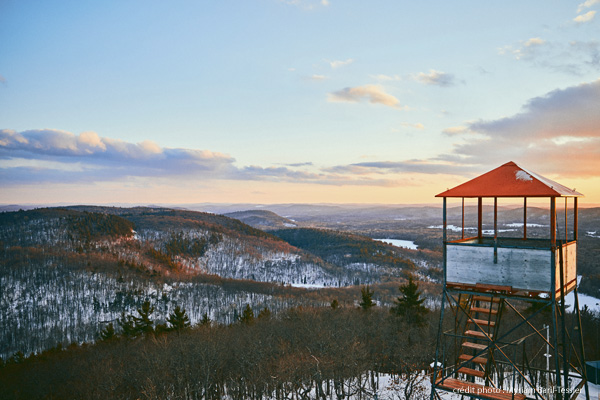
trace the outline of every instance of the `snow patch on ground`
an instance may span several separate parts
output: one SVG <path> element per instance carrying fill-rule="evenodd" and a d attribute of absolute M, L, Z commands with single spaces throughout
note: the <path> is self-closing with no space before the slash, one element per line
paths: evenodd
<path fill-rule="evenodd" d="M 462 228 L 454 225 L 447 225 L 447 229 L 452 231 L 455 232 L 461 232 L 462 230 Z M 431 225 L 433 226 L 428 226 L 428 229 L 443 229 L 443 225 Z M 465 230 L 471 230 L 475 228 L 473 228 L 465 228 Z"/>
<path fill-rule="evenodd" d="M 297 283 L 293 283 L 289 286 L 295 287 L 309 289 L 317 289 L 324 288 L 327 286 L 320 284 L 305 284 Z"/>
<path fill-rule="evenodd" d="M 417 250 L 418 246 L 412 241 L 408 240 L 392 239 L 374 239 L 374 240 L 390 244 L 394 246 L 399 247 L 410 249 Z"/>
<path fill-rule="evenodd" d="M 600 313 L 600 299 L 582 293 L 578 293 L 579 306 L 580 310 L 586 306 L 592 311 L 596 313 Z M 565 300 L 565 304 L 571 307 L 566 311 L 574 309 L 575 300 L 573 291 L 566 296 Z"/>

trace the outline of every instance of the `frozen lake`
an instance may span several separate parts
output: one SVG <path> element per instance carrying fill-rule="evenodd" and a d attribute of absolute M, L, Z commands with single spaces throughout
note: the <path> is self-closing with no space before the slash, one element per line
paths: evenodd
<path fill-rule="evenodd" d="M 392 245 L 397 247 L 401 247 L 410 249 L 417 250 L 418 246 L 412 241 L 407 240 L 391 239 L 374 239 L 374 240 L 383 242 L 388 243 Z"/>

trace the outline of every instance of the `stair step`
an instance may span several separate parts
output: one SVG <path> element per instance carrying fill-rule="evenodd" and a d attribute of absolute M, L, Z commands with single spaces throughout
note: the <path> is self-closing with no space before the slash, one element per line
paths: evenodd
<path fill-rule="evenodd" d="M 483 296 L 473 296 L 473 301 L 478 301 L 489 302 L 498 303 L 500 302 L 500 298 L 495 297 Z"/>
<path fill-rule="evenodd" d="M 475 307 L 471 307 L 471 311 L 475 312 L 486 313 L 494 315 L 497 314 L 497 310 L 495 310 L 487 308 Z"/>
<path fill-rule="evenodd" d="M 482 331 L 467 330 L 465 333 L 466 336 L 472 336 L 478 338 L 484 339 L 488 339 L 488 338 L 485 333 L 481 332 Z M 490 338 L 494 335 L 490 333 L 488 334 L 487 334 Z"/>
<path fill-rule="evenodd" d="M 484 350 L 488 348 L 488 346 L 483 344 L 479 344 L 470 342 L 463 342 L 462 345 L 464 347 L 470 348 L 478 350 Z"/>
<path fill-rule="evenodd" d="M 447 378 L 443 380 L 437 380 L 435 385 L 439 388 L 454 393 L 475 396 L 483 399 L 494 400 L 519 400 L 525 400 L 526 398 L 525 394 L 515 393 L 513 396 L 513 393 L 505 390 L 477 384 L 456 379 L 451 378 Z"/>
<path fill-rule="evenodd" d="M 470 355 L 465 354 L 461 354 L 458 358 L 462 361 L 469 361 L 480 364 L 487 364 L 487 359 L 483 357 L 474 357 Z"/>
<path fill-rule="evenodd" d="M 465 367 L 462 367 L 458 369 L 458 372 L 461 373 L 472 376 L 476 376 L 482 378 L 485 376 L 485 372 Z"/>
<path fill-rule="evenodd" d="M 495 326 L 495 322 L 494 321 L 490 321 L 472 318 L 471 318 L 467 321 L 470 323 L 475 323 L 479 325 L 486 326 Z"/>

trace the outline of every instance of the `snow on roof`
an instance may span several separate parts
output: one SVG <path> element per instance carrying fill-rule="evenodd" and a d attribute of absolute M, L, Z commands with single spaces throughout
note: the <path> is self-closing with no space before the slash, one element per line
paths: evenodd
<path fill-rule="evenodd" d="M 512 161 L 460 185 L 439 194 L 435 197 L 578 197 L 583 195 L 573 189 L 570 189 L 556 182 L 521 167 Z"/>

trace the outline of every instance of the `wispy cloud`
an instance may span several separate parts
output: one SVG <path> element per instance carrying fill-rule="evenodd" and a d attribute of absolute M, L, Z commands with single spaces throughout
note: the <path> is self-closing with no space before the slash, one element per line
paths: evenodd
<path fill-rule="evenodd" d="M 433 85 L 445 87 L 451 86 L 455 84 L 455 78 L 453 74 L 437 71 L 432 69 L 427 73 L 422 72 L 415 75 L 414 79 L 422 83 L 429 85 Z"/>
<path fill-rule="evenodd" d="M 340 60 L 328 61 L 329 64 L 332 69 L 334 69 L 342 67 L 353 63 L 354 61 L 355 60 L 350 58 L 345 60 Z"/>
<path fill-rule="evenodd" d="M 391 75 L 380 74 L 376 75 L 371 75 L 371 78 L 375 79 L 379 81 L 401 81 L 402 79 L 402 77 L 398 75 Z"/>
<path fill-rule="evenodd" d="M 451 127 L 447 128 L 442 131 L 444 134 L 451 135 L 457 135 L 467 133 L 469 130 L 469 128 L 465 126 L 454 126 L 456 127 Z"/>
<path fill-rule="evenodd" d="M 117 181 L 125 178 L 143 180 L 150 186 L 157 179 L 166 178 L 180 181 L 193 180 L 224 180 L 305 183 L 340 186 L 395 186 L 393 179 L 361 175 L 353 175 L 333 173 L 315 168 L 311 162 L 293 163 L 276 166 L 262 166 L 254 165 L 239 167 L 235 165 L 235 159 L 228 155 L 205 150 L 164 148 L 151 141 L 132 143 L 100 136 L 93 132 L 85 132 L 78 135 L 64 131 L 48 129 L 19 132 L 5 129 L 0 131 L 0 184 L 11 185 L 53 183 L 74 184 Z"/>
<path fill-rule="evenodd" d="M 401 126 L 411 128 L 422 130 L 426 127 L 421 123 L 401 123 Z"/>
<path fill-rule="evenodd" d="M 329 172 L 355 175 L 405 173 L 453 175 L 462 175 L 475 171 L 472 166 L 451 162 L 431 160 L 407 160 L 405 161 L 382 161 L 357 163 L 346 165 L 340 165 L 325 169 Z"/>
<path fill-rule="evenodd" d="M 475 173 L 512 160 L 548 174 L 574 178 L 596 177 L 600 175 L 600 115 L 597 111 L 600 107 L 600 79 L 596 81 L 553 91 L 541 96 L 533 98 L 524 105 L 521 112 L 512 116 L 491 120 L 477 120 L 447 129 L 443 132 L 450 135 L 475 134 L 467 141 L 455 144 L 451 151 L 428 159 L 365 162 L 334 166 L 323 170 L 327 173 L 350 176 L 372 176 L 376 175 L 409 174 L 471 176 Z"/>
<path fill-rule="evenodd" d="M 600 112 L 600 79 L 593 82 L 556 90 L 530 100 L 523 107 L 521 112 L 512 116 L 489 121 L 481 120 L 467 124 L 465 132 L 479 133 L 479 138 L 456 146 L 453 152 L 440 158 L 448 161 L 481 164 L 497 163 L 509 160 L 524 160 L 546 171 L 567 176 L 598 176 L 600 169 Z"/>
<path fill-rule="evenodd" d="M 373 104 L 380 104 L 395 108 L 400 108 L 400 101 L 395 97 L 385 92 L 384 88 L 379 85 L 362 85 L 364 86 L 352 87 L 348 87 L 329 94 L 327 99 L 331 102 L 351 102 L 356 103 L 365 100 Z"/>
<path fill-rule="evenodd" d="M 391 187 L 410 184 L 411 174 L 468 176 L 485 168 L 513 160 L 547 174 L 583 178 L 600 176 L 600 80 L 555 90 L 531 99 L 525 103 L 519 113 L 498 119 L 472 121 L 446 129 L 445 133 L 451 135 L 474 134 L 468 141 L 457 140 L 453 148 L 445 153 L 426 159 L 372 161 L 321 167 L 305 162 L 263 166 L 258 165 L 236 166 L 235 159 L 229 155 L 206 150 L 167 148 L 150 141 L 132 143 L 100 136 L 93 132 L 73 133 L 49 129 L 18 132 L 13 130 L 0 130 L 0 184 L 8 185 L 61 182 L 72 183 L 117 181 L 122 178 L 146 179 L 149 184 L 156 179 L 164 178 L 199 181 L 227 180 L 281 182 L 343 186 L 370 186 Z M 341 94 L 354 101 L 372 98 L 372 90 L 355 91 L 347 90 Z M 405 124 L 418 129 L 419 124 Z"/>
<path fill-rule="evenodd" d="M 282 165 L 290 167 L 300 167 L 313 166 L 313 163 L 311 162 L 302 162 L 300 163 L 296 163 L 280 164 Z"/>
<path fill-rule="evenodd" d="M 588 11 L 587 13 L 579 15 L 573 19 L 574 22 L 579 23 L 584 23 L 592 21 L 594 19 L 596 12 L 597 11 Z"/>
<path fill-rule="evenodd" d="M 330 0 L 279 0 L 285 4 L 295 6 L 305 10 L 312 10 L 318 7 L 326 7 L 330 5 Z"/>
<path fill-rule="evenodd" d="M 27 180 L 39 178 L 42 171 L 46 174 L 55 169 L 69 170 L 82 179 L 91 176 L 99 180 L 111 179 L 118 176 L 161 176 L 191 174 L 204 174 L 231 170 L 234 159 L 227 155 L 210 151 L 170 148 L 162 148 L 155 143 L 150 141 L 131 143 L 120 140 L 102 137 L 93 132 L 84 132 L 78 135 L 68 132 L 57 130 L 45 129 L 20 132 L 9 130 L 0 130 L 0 169 L 12 169 L 17 165 L 21 168 L 29 169 L 34 173 L 23 178 Z M 32 164 L 31 160 L 36 160 L 37 164 Z"/>
<path fill-rule="evenodd" d="M 318 74 L 314 74 L 308 77 L 307 78 L 307 79 L 317 81 L 327 80 L 328 78 L 327 76 Z"/>
<path fill-rule="evenodd" d="M 517 46 L 508 45 L 499 49 L 499 54 L 512 56 L 517 60 L 531 63 L 535 66 L 573 75 L 581 75 L 586 72 L 600 70 L 600 42 L 596 40 L 588 41 L 572 41 L 567 43 L 553 42 L 549 42 L 539 38 L 532 38 L 528 40 L 520 42 Z"/>
<path fill-rule="evenodd" d="M 539 54 L 539 53 L 548 43 L 544 40 L 538 37 L 534 38 L 531 38 L 525 41 L 521 41 L 517 47 L 510 46 L 505 46 L 499 49 L 499 53 L 502 55 L 509 54 L 513 55 L 515 59 L 519 60 L 524 59 L 529 60 L 533 58 Z"/>
<path fill-rule="evenodd" d="M 600 4 L 600 0 L 587 0 L 583 3 L 579 4 L 577 11 L 577 13 L 581 13 L 582 11 L 595 5 L 596 4 Z"/>

